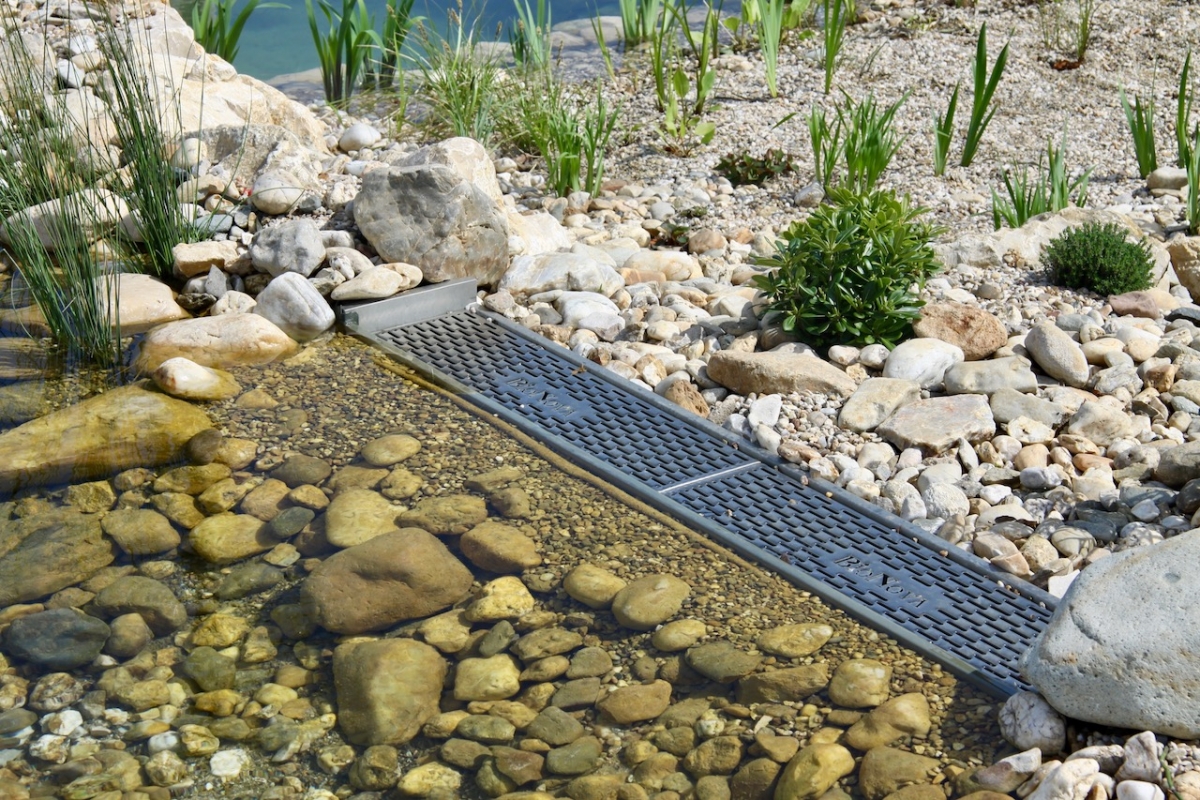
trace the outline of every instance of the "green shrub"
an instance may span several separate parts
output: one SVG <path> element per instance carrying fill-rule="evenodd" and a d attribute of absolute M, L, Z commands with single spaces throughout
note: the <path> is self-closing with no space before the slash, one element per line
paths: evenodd
<path fill-rule="evenodd" d="M 1044 262 L 1056 283 L 1072 288 L 1087 288 L 1101 295 L 1110 295 L 1147 289 L 1151 284 L 1152 259 L 1148 246 L 1144 240 L 1137 243 L 1128 242 L 1124 229 L 1114 223 L 1103 224 L 1092 222 L 1076 228 L 1069 229 L 1050 242 L 1045 253 Z"/>
<path fill-rule="evenodd" d="M 759 264 L 775 268 L 773 272 L 755 278 L 756 285 L 770 297 L 769 310 L 780 313 L 782 327 L 816 348 L 836 344 L 864 345 L 878 342 L 892 347 L 907 334 L 923 303 L 918 294 L 926 279 L 941 267 L 929 243 L 942 229 L 916 219 L 927 209 L 909 207 L 907 199 L 899 199 L 889 190 L 857 195 L 842 188 L 831 191 L 832 204 L 820 207 L 805 221 L 795 223 L 782 233 L 773 256 L 758 260 Z"/>

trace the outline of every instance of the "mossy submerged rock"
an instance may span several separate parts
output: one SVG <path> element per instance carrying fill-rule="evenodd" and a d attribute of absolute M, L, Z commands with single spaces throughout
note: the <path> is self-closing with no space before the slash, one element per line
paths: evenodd
<path fill-rule="evenodd" d="M 55 483 L 78 482 L 107 477 L 133 467 L 151 467 L 182 460 L 188 440 L 212 424 L 205 412 L 189 403 L 135 386 L 128 386 L 109 391 L 72 406 L 26 423 L 0 436 L 0 495 L 11 494 L 22 488 Z"/>
<path fill-rule="evenodd" d="M 0 607 L 35 600 L 84 580 L 112 562 L 115 556 L 111 543 L 103 536 L 97 516 L 61 510 L 15 520 L 0 522 Z"/>

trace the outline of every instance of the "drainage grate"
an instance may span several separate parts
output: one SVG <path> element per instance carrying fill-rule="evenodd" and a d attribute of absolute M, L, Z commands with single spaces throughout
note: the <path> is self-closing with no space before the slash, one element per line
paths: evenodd
<path fill-rule="evenodd" d="M 786 575 L 789 579 L 999 695 L 1027 688 L 1015 668 L 1022 653 L 1049 619 L 1056 599 L 1030 586 L 1009 584 L 1004 574 L 912 526 L 830 485 L 817 482 L 705 421 L 682 412 L 666 401 L 498 316 L 471 310 L 363 334 L 426 372 L 475 394 L 474 400 L 658 507 Z"/>

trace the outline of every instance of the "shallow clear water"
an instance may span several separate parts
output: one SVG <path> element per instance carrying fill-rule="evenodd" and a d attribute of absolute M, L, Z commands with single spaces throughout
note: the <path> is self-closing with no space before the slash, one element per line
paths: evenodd
<path fill-rule="evenodd" d="M 303 71 L 319 66 L 308 23 L 304 0 L 285 0 L 287 8 L 258 8 L 251 16 L 241 36 L 240 51 L 233 63 L 239 72 L 266 80 L 279 75 Z M 486 3 L 466 4 L 463 13 L 468 21 L 477 20 L 481 38 L 507 41 L 509 25 L 516 15 L 512 0 L 491 0 Z M 598 12 L 605 15 L 618 13 L 617 0 L 550 0 L 552 23 L 592 17 Z M 455 0 L 416 0 L 413 12 L 427 19 L 432 27 L 444 28 L 449 10 L 459 8 Z M 387 0 L 366 0 L 368 11 L 375 17 L 377 30 L 382 30 Z M 190 23 L 192 1 L 173 0 L 173 4 Z M 324 18 L 318 9 L 317 18 L 321 29 L 325 30 Z M 245 2 L 241 0 L 236 7 L 239 13 Z M 536 10 L 536 0 L 531 0 L 530 6 Z M 498 27 L 503 29 L 497 38 Z"/>

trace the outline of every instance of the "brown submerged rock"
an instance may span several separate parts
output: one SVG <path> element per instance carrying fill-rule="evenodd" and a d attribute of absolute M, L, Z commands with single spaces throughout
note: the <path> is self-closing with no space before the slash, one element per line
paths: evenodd
<path fill-rule="evenodd" d="M 189 403 L 132 385 L 113 390 L 27 423 L 0 436 L 0 496 L 29 486 L 84 481 L 106 477 L 134 467 L 151 467 L 182 460 L 188 440 L 213 424 L 203 411 Z"/>
<path fill-rule="evenodd" d="M 333 555 L 320 564 L 305 581 L 302 588 L 302 603 L 319 625 L 335 633 L 356 634 L 387 627 L 401 621 L 428 616 L 466 598 L 473 580 L 471 572 L 434 537 L 422 529 L 406 528 L 394 533 L 387 533 Z"/>
<path fill-rule="evenodd" d="M 86 579 L 114 560 L 113 548 L 102 534 L 99 518 L 63 510 L 0 523 L 0 607 L 26 602 L 48 595 Z"/>

